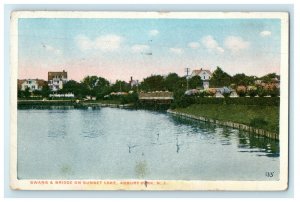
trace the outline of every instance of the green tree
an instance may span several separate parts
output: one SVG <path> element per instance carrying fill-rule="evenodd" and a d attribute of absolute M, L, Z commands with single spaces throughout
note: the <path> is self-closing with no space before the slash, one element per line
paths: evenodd
<path fill-rule="evenodd" d="M 225 72 L 219 67 L 216 67 L 218 68 L 214 71 L 210 80 L 210 86 L 213 87 L 218 87 L 229 86 L 231 83 L 231 76 Z"/>
<path fill-rule="evenodd" d="M 70 80 L 63 85 L 63 89 L 60 90 L 60 93 L 66 94 L 67 93 L 73 93 L 75 97 L 81 98 L 87 96 L 85 95 L 89 95 L 90 91 L 87 86 L 87 85 L 78 82 L 74 80 Z"/>
<path fill-rule="evenodd" d="M 173 92 L 180 87 L 180 77 L 175 73 L 169 73 L 165 79 L 165 84 L 164 84 L 167 90 Z"/>
<path fill-rule="evenodd" d="M 190 89 L 194 89 L 203 87 L 203 82 L 200 76 L 192 76 L 194 77 L 190 78 L 188 82 L 189 82 L 189 87 Z"/>
<path fill-rule="evenodd" d="M 112 92 L 128 92 L 130 89 L 130 84 L 127 83 L 127 82 L 119 80 L 115 80 L 117 81 L 110 87 Z"/>
<path fill-rule="evenodd" d="M 24 92 L 24 94 L 25 98 L 29 98 L 31 94 L 31 92 L 30 92 L 28 87 L 27 86 Z"/>
<path fill-rule="evenodd" d="M 148 91 L 161 91 L 166 89 L 165 85 L 164 84 L 164 80 L 163 76 L 159 75 L 154 75 L 146 78 L 142 81 L 140 86 L 141 90 Z"/>
<path fill-rule="evenodd" d="M 83 95 L 87 95 L 96 96 L 100 98 L 102 98 L 109 90 L 109 81 L 104 78 L 95 76 L 86 76 L 82 81 L 83 86 L 80 86 L 83 88 L 84 92 L 82 92 Z"/>
<path fill-rule="evenodd" d="M 233 76 L 231 81 L 232 83 L 237 85 L 237 86 L 241 85 L 246 86 L 255 84 L 254 83 L 255 77 L 253 76 L 248 76 L 243 73 L 239 74 L 237 74 Z"/>
<path fill-rule="evenodd" d="M 270 83 L 271 82 L 274 80 L 280 80 L 280 76 L 275 73 L 272 73 L 268 74 L 260 78 L 260 80 L 261 80 L 266 83 Z"/>

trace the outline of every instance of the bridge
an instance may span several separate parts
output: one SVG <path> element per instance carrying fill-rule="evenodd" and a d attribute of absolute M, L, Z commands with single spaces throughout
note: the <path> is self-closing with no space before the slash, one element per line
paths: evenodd
<path fill-rule="evenodd" d="M 153 92 L 140 92 L 139 95 L 139 100 L 142 102 L 156 103 L 163 104 L 170 104 L 173 100 L 173 93 L 168 91 L 155 91 Z"/>

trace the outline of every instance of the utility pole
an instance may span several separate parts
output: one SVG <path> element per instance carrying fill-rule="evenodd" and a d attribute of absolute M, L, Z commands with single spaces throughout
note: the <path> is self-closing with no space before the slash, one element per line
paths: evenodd
<path fill-rule="evenodd" d="M 185 68 L 186 75 L 187 85 L 187 91 L 189 88 L 188 79 L 190 68 Z"/>

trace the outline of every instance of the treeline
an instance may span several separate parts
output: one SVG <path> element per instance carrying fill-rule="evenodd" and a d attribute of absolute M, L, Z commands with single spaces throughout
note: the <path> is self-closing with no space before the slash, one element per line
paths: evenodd
<path fill-rule="evenodd" d="M 170 91 L 174 93 L 175 99 L 182 96 L 187 89 L 200 89 L 204 87 L 200 76 L 195 76 L 187 80 L 186 76 L 181 77 L 175 73 L 171 73 L 166 76 L 158 75 L 152 75 L 144 79 L 138 85 L 132 86 L 127 82 L 119 80 L 112 84 L 105 78 L 96 76 L 86 76 L 82 81 L 78 82 L 74 80 L 70 80 L 63 85 L 63 89 L 54 92 L 60 94 L 73 93 L 77 99 L 84 98 L 87 96 L 92 96 L 98 99 L 108 99 L 108 96 L 113 92 L 127 92 L 135 93 L 138 91 L 150 92 L 148 91 Z M 241 97 L 247 95 L 248 92 L 252 96 L 259 95 L 266 95 L 266 90 L 271 89 L 270 93 L 273 89 L 275 87 L 271 85 L 274 79 L 279 81 L 280 77 L 274 73 L 266 75 L 260 78 L 253 76 L 248 76 L 244 74 L 237 74 L 232 76 L 225 72 L 219 67 L 213 72 L 213 74 L 209 82 L 210 88 L 216 88 L 225 86 L 235 90 Z M 41 96 L 39 97 L 48 97 L 52 93 L 47 84 L 39 91 L 29 92 L 29 88 L 24 91 L 18 89 L 18 98 Z M 261 88 L 256 88 L 263 85 L 257 85 L 255 82 L 259 80 L 266 85 Z M 118 97 L 118 95 L 113 95 L 112 97 Z M 212 91 L 204 92 L 209 94 Z M 250 89 L 249 86 L 255 87 Z"/>

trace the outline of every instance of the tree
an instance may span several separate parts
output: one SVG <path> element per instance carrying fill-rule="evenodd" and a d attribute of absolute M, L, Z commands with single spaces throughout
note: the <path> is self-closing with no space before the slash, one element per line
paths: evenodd
<path fill-rule="evenodd" d="M 119 80 L 115 80 L 117 81 L 110 87 L 112 92 L 128 92 L 130 90 L 130 86 L 127 82 Z"/>
<path fill-rule="evenodd" d="M 279 80 L 280 78 L 280 76 L 275 73 L 271 73 L 269 74 L 268 74 L 260 78 L 263 82 L 268 83 L 272 82 L 274 80 Z"/>
<path fill-rule="evenodd" d="M 74 80 L 70 80 L 63 85 L 63 89 L 60 90 L 60 93 L 66 94 L 67 93 L 73 93 L 75 97 L 86 97 L 84 96 L 89 95 L 90 91 L 86 85 L 78 82 Z"/>
<path fill-rule="evenodd" d="M 168 91 L 174 92 L 177 88 L 178 89 L 179 86 L 180 88 L 180 82 L 179 84 L 180 77 L 175 73 L 169 73 L 165 79 L 165 83 L 164 85 Z"/>
<path fill-rule="evenodd" d="M 210 80 L 210 86 L 214 87 L 218 87 L 229 86 L 231 83 L 231 76 L 225 72 L 219 67 L 216 67 L 218 68 L 214 71 Z"/>
<path fill-rule="evenodd" d="M 49 97 L 49 95 L 51 92 L 51 91 L 48 85 L 44 85 L 41 90 L 40 93 L 42 97 Z"/>
<path fill-rule="evenodd" d="M 189 87 L 190 89 L 194 89 L 203 87 L 203 82 L 200 76 L 192 76 L 194 77 L 190 78 L 188 82 L 189 82 Z"/>
<path fill-rule="evenodd" d="M 25 98 L 29 98 L 31 94 L 31 92 L 30 92 L 28 87 L 27 86 L 24 92 L 24 94 Z"/>
<path fill-rule="evenodd" d="M 241 85 L 246 86 L 255 84 L 254 83 L 255 77 L 253 76 L 248 76 L 243 73 L 239 74 L 237 74 L 232 77 L 232 81 L 231 81 L 232 83 L 237 85 L 237 86 Z"/>
<path fill-rule="evenodd" d="M 146 78 L 142 81 L 140 86 L 142 90 L 147 91 L 161 91 L 166 89 L 166 87 L 164 85 L 164 80 L 163 76 L 159 75 L 153 75 L 151 76 Z"/>
<path fill-rule="evenodd" d="M 109 85 L 109 81 L 104 78 L 95 76 L 86 76 L 82 81 L 83 86 L 80 86 L 83 88 L 84 92 L 83 94 L 87 95 L 96 96 L 100 98 L 102 98 L 108 91 Z"/>

